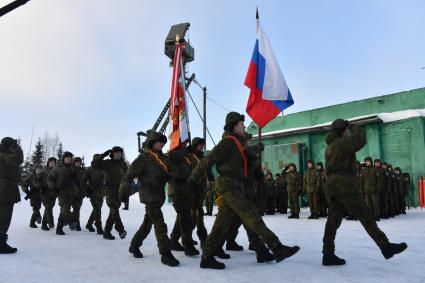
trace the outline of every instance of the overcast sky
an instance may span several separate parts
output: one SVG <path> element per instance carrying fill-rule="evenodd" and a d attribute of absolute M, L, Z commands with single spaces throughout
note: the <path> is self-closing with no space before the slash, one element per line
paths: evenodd
<path fill-rule="evenodd" d="M 137 156 L 137 131 L 150 129 L 170 95 L 171 75 L 168 58 L 164 54 L 164 41 L 171 25 L 182 22 L 191 22 L 190 39 L 195 49 L 196 60 L 188 65 L 190 73 L 195 72 L 199 81 L 208 88 L 208 96 L 227 109 L 244 112 L 249 91 L 243 84 L 255 40 L 255 6 L 259 7 L 262 26 L 268 36 L 294 98 L 296 104 L 288 109 L 288 113 L 417 88 L 425 86 L 425 36 L 425 1 L 358 0 L 292 1 L 232 1 L 216 0 L 212 1 L 72 0 L 32 0 L 24 6 L 0 19 L 0 137 L 7 136 L 19 137 L 23 140 L 24 152 L 28 151 L 33 123 L 35 124 L 35 138 L 47 131 L 60 136 L 66 150 L 89 157 L 96 152 L 102 152 L 115 145 L 121 145 L 126 149 L 129 160 Z M 220 139 L 226 110 L 208 101 L 208 125 L 216 141 Z M 202 135 L 201 122 L 192 105 L 190 112 L 192 136 Z M 201 106 L 202 91 L 192 84 L 190 90 L 197 104 Z M 1 7 L 13 0 L 0 0 Z"/>

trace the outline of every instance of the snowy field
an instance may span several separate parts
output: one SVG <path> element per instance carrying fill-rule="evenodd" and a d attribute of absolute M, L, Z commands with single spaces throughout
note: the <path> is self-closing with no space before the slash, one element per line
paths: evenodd
<path fill-rule="evenodd" d="M 248 245 L 246 234 L 243 230 L 236 240 L 246 248 L 241 252 L 229 252 L 233 258 L 224 261 L 227 269 L 220 271 L 199 269 L 200 256 L 192 258 L 187 257 L 181 252 L 173 252 L 182 264 L 174 269 L 160 263 L 154 232 L 151 233 L 141 249 L 146 258 L 136 259 L 127 252 L 131 238 L 140 225 L 144 215 L 144 206 L 139 203 L 138 196 L 134 195 L 131 200 L 129 211 L 121 211 L 123 221 L 129 236 L 123 240 L 108 241 L 94 233 L 90 233 L 84 229 L 91 208 L 88 199 L 85 199 L 81 214 L 83 232 L 70 231 L 65 227 L 66 236 L 57 236 L 54 231 L 47 232 L 29 228 L 31 209 L 28 202 L 23 201 L 16 205 L 9 234 L 11 245 L 18 247 L 18 253 L 13 255 L 0 255 L 0 283 L 61 282 L 151 282 L 285 282 L 425 282 L 425 211 L 417 210 L 410 210 L 407 215 L 388 220 L 381 221 L 379 224 L 393 242 L 406 241 L 409 246 L 408 250 L 390 260 L 385 260 L 378 249 L 363 230 L 359 222 L 348 221 L 344 220 L 337 236 L 337 254 L 347 260 L 347 265 L 340 267 L 322 267 L 321 262 L 321 242 L 326 219 L 307 220 L 308 210 L 302 211 L 300 220 L 291 220 L 282 215 L 266 216 L 265 220 L 271 229 L 276 232 L 285 245 L 298 245 L 302 248 L 297 255 L 280 263 L 257 264 L 255 254 L 247 249 Z M 175 213 L 171 205 L 167 204 L 163 208 L 167 225 L 170 231 L 175 218 Z M 205 220 L 208 231 L 212 226 L 214 217 L 206 216 Z M 108 209 L 104 206 L 103 216 L 104 222 Z M 58 215 L 58 208 L 56 205 L 54 213 L 56 220 Z"/>

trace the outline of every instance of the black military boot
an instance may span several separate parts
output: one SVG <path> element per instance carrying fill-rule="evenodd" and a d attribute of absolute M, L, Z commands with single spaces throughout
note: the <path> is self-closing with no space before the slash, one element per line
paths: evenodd
<path fill-rule="evenodd" d="M 38 224 L 41 224 L 42 220 L 41 214 L 39 212 L 35 219 Z"/>
<path fill-rule="evenodd" d="M 52 223 L 49 223 L 48 226 L 50 229 L 54 229 L 55 227 L 56 226 Z"/>
<path fill-rule="evenodd" d="M 273 252 L 276 262 L 279 262 L 294 255 L 295 254 L 300 250 L 300 247 L 296 246 L 290 247 L 282 245 L 273 250 Z"/>
<path fill-rule="evenodd" d="M 90 232 L 95 232 L 96 231 L 93 227 L 92 225 L 86 224 L 86 229 Z"/>
<path fill-rule="evenodd" d="M 124 202 L 124 205 L 123 210 L 129 210 L 129 203 L 128 202 Z"/>
<path fill-rule="evenodd" d="M 221 248 L 219 248 L 215 251 L 217 252 L 213 255 L 219 257 L 221 259 L 230 259 L 231 257 L 230 255 L 225 253 L 225 251 Z"/>
<path fill-rule="evenodd" d="M 81 227 L 79 222 L 76 222 L 75 226 L 75 230 L 77 231 L 81 231 Z"/>
<path fill-rule="evenodd" d="M 217 261 L 213 256 L 202 256 L 202 258 L 200 264 L 200 268 L 219 269 L 225 269 L 225 264 Z"/>
<path fill-rule="evenodd" d="M 248 250 L 254 251 L 254 249 L 251 243 L 250 243 L 248 248 L 250 249 Z"/>
<path fill-rule="evenodd" d="M 42 223 L 41 229 L 45 231 L 50 231 L 50 230 L 46 223 Z"/>
<path fill-rule="evenodd" d="M 391 258 L 396 254 L 398 254 L 402 252 L 408 248 L 406 247 L 408 247 L 406 243 L 401 243 L 397 244 L 393 243 L 388 243 L 388 244 L 380 248 L 383 255 L 386 259 L 390 259 Z"/>
<path fill-rule="evenodd" d="M 176 251 L 184 251 L 184 247 L 177 241 L 175 240 L 171 240 L 170 242 L 171 246 L 171 250 Z"/>
<path fill-rule="evenodd" d="M 184 246 L 184 251 L 185 255 L 190 256 L 195 256 L 200 254 L 200 252 L 194 247 L 196 246 L 190 245 L 188 246 Z"/>
<path fill-rule="evenodd" d="M 294 219 L 299 219 L 299 213 L 294 214 L 294 218 L 293 216 Z"/>
<path fill-rule="evenodd" d="M 103 238 L 107 240 L 115 240 L 115 238 L 110 232 L 106 232 L 103 234 Z"/>
<path fill-rule="evenodd" d="M 7 243 L 8 235 L 6 234 L 0 234 L 0 254 L 12 254 L 17 252 L 17 249 L 15 248 L 10 247 Z"/>
<path fill-rule="evenodd" d="M 292 212 L 288 217 L 288 219 L 296 218 L 295 217 L 295 216 Z"/>
<path fill-rule="evenodd" d="M 136 258 L 143 258 L 143 255 L 138 247 L 130 246 L 129 248 L 129 252 Z"/>
<path fill-rule="evenodd" d="M 30 222 L 30 223 L 29 227 L 32 228 L 37 228 L 39 227 L 35 224 L 35 220 L 32 218 Z"/>
<path fill-rule="evenodd" d="M 124 239 L 127 235 L 127 233 L 125 230 L 119 233 L 119 235 L 120 239 Z"/>
<path fill-rule="evenodd" d="M 104 233 L 104 231 L 101 225 L 96 225 L 96 230 L 98 235 L 103 235 Z"/>
<path fill-rule="evenodd" d="M 257 262 L 259 263 L 263 263 L 270 262 L 275 260 L 275 256 L 267 249 L 263 249 L 258 252 L 256 252 Z"/>
<path fill-rule="evenodd" d="M 242 251 L 244 249 L 243 246 L 238 245 L 235 241 L 227 241 L 226 244 L 226 250 L 229 251 Z"/>
<path fill-rule="evenodd" d="M 56 228 L 56 234 L 59 235 L 65 235 L 65 233 L 64 233 L 62 225 L 60 225 L 58 224 Z"/>
<path fill-rule="evenodd" d="M 307 218 L 310 219 L 316 219 L 314 213 L 313 213 Z"/>
<path fill-rule="evenodd" d="M 171 267 L 175 267 L 179 265 L 180 263 L 172 254 L 171 252 L 161 255 L 161 261 L 162 263 Z"/>
<path fill-rule="evenodd" d="M 73 231 L 74 231 L 76 227 L 76 223 L 72 222 L 70 222 L 69 225 L 70 230 Z"/>
<path fill-rule="evenodd" d="M 346 263 L 347 262 L 343 259 L 338 257 L 333 252 L 331 253 L 323 253 L 322 264 L 322 265 L 327 266 L 332 266 L 345 265 Z"/>

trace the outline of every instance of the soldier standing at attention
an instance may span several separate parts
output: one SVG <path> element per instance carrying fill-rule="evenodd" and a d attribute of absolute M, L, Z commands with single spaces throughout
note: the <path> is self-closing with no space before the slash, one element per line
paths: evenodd
<path fill-rule="evenodd" d="M 37 228 L 36 221 L 39 225 L 41 222 L 41 216 L 40 212 L 41 204 L 41 193 L 43 189 L 44 191 L 46 186 L 44 174 L 42 167 L 38 165 L 34 167 L 34 172 L 24 180 L 21 187 L 22 191 L 26 194 L 25 200 L 30 199 L 30 204 L 33 210 L 33 212 L 30 221 L 30 228 Z"/>
<path fill-rule="evenodd" d="M 273 215 L 275 214 L 276 204 L 276 194 L 277 196 L 276 185 L 275 180 L 273 180 L 273 176 L 271 172 L 268 172 L 266 176 L 265 184 L 266 198 L 266 214 L 269 215 Z"/>
<path fill-rule="evenodd" d="M 60 209 L 60 213 L 56 229 L 56 235 L 65 235 L 63 227 L 71 223 L 72 221 L 71 207 L 73 199 L 78 194 L 78 190 L 79 180 L 75 168 L 72 163 L 73 153 L 66 151 L 63 155 L 62 160 L 60 165 L 51 170 L 47 178 L 47 182 L 50 189 L 55 191 L 58 195 Z"/>
<path fill-rule="evenodd" d="M 308 195 L 310 210 L 311 215 L 307 218 L 310 219 L 318 219 L 318 216 L 320 212 L 319 205 L 319 197 L 317 187 L 317 181 L 318 183 L 317 176 L 318 178 L 317 173 L 314 167 L 314 163 L 312 160 L 308 160 L 307 163 L 307 169 L 305 173 L 304 172 L 303 185 L 303 192 L 307 194 Z"/>
<path fill-rule="evenodd" d="M 299 199 L 303 184 L 302 176 L 297 170 L 297 168 L 295 164 L 291 163 L 289 166 L 289 171 L 286 175 L 286 179 L 288 192 L 289 205 L 291 210 L 291 215 L 287 218 L 292 218 L 299 219 L 300 207 Z"/>
<path fill-rule="evenodd" d="M 174 267 L 180 264 L 171 252 L 170 240 L 167 233 L 167 225 L 165 224 L 163 214 L 161 208 L 166 200 L 165 189 L 166 182 L 172 180 L 171 168 L 171 164 L 167 157 L 163 154 L 162 150 L 168 139 L 163 134 L 156 132 L 150 132 L 146 140 L 146 148 L 132 163 L 122 181 L 120 191 L 125 189 L 131 183 L 134 178 L 138 178 L 140 182 L 140 186 L 139 195 L 141 203 L 144 203 L 146 211 L 143 221 L 139 229 L 135 234 L 130 244 L 129 251 L 136 258 L 143 258 L 140 248 L 153 227 L 154 228 L 162 263 L 169 266 Z"/>
<path fill-rule="evenodd" d="M 239 216 L 243 223 L 263 240 L 272 251 L 275 257 L 276 262 L 280 262 L 286 258 L 293 256 L 300 248 L 296 246 L 292 247 L 284 246 L 273 232 L 268 229 L 257 209 L 244 195 L 245 191 L 245 182 L 248 177 L 248 158 L 246 150 L 243 145 L 245 133 L 244 116 L 232 111 L 226 116 L 225 131 L 222 139 L 212 150 L 210 154 L 201 161 L 192 173 L 191 180 L 196 183 L 207 172 L 216 164 L 219 175 L 217 181 L 217 189 L 221 196 L 221 200 L 219 206 L 219 210 L 212 229 L 203 246 L 203 253 L 200 268 L 224 269 L 225 265 L 219 262 L 214 258 L 214 254 L 221 241 L 229 231 L 235 217 Z"/>
<path fill-rule="evenodd" d="M 45 180 L 44 181 L 46 185 L 44 192 L 42 189 L 42 201 L 44 208 L 44 212 L 42 220 L 42 225 L 41 229 L 47 231 L 55 227 L 54 222 L 53 209 L 55 205 L 57 197 L 57 193 L 53 190 L 48 187 L 47 182 L 47 178 L 49 174 L 57 165 L 57 159 L 54 157 L 50 157 L 47 162 L 47 167 L 44 173 Z"/>
<path fill-rule="evenodd" d="M 119 189 L 122 177 L 123 177 L 127 170 L 127 165 L 123 159 L 123 150 L 120 146 L 115 146 L 110 150 L 108 150 L 102 154 L 97 155 L 93 160 L 91 166 L 95 169 L 102 171 L 104 174 L 104 192 L 106 199 L 106 203 L 110 210 L 109 215 L 106 221 L 103 238 L 109 240 L 115 240 L 115 237 L 111 233 L 113 227 L 115 226 L 115 230 L 119 233 L 119 237 L 122 239 L 126 238 L 127 233 L 124 228 L 120 215 L 119 210 L 121 204 L 119 194 Z M 109 155 L 109 159 L 103 160 Z"/>
<path fill-rule="evenodd" d="M 365 161 L 365 167 L 362 173 L 361 178 L 361 184 L 363 188 L 365 194 L 365 198 L 367 206 L 372 212 L 374 216 L 376 221 L 380 220 L 379 194 L 377 186 L 377 169 L 373 166 L 371 157 L 366 157 L 364 161 Z"/>
<path fill-rule="evenodd" d="M 387 190 L 386 181 L 386 170 L 382 167 L 382 163 L 380 159 L 376 159 L 375 161 L 374 159 L 374 164 L 376 172 L 376 177 L 377 189 L 379 201 L 380 214 L 379 217 L 381 218 L 388 219 L 388 205 L 386 205 L 388 202 L 388 198 L 386 198 L 386 188 Z"/>
<path fill-rule="evenodd" d="M 277 212 L 278 212 L 282 214 L 287 214 L 288 204 L 288 197 L 287 186 L 285 176 L 286 172 L 282 172 L 282 174 L 276 174 L 276 178 L 277 198 Z"/>
<path fill-rule="evenodd" d="M 325 189 L 326 179 L 326 175 L 323 167 L 323 163 L 322 162 L 318 162 L 316 163 L 317 181 L 317 188 L 319 195 L 319 199 L 320 199 L 319 203 L 320 209 L 320 213 L 319 217 L 327 217 L 327 208 L 328 208 Z"/>
<path fill-rule="evenodd" d="M 11 222 L 14 204 L 20 202 L 20 196 L 18 184 L 19 184 L 21 177 L 21 170 L 20 166 L 24 161 L 22 149 L 14 138 L 6 137 L 1 140 L 0 147 L 0 254 L 9 254 L 16 253 L 18 249 L 10 247 L 7 243 L 8 236 L 7 233 Z"/>
<path fill-rule="evenodd" d="M 344 210 L 359 220 L 369 235 L 379 247 L 384 257 L 388 259 L 399 253 L 403 252 L 407 248 L 407 244 L 403 243 L 398 244 L 390 243 L 387 237 L 378 227 L 370 211 L 366 209 L 361 193 L 360 187 L 356 182 L 356 175 L 357 171 L 356 160 L 356 152 L 360 150 L 366 143 L 366 134 L 364 130 L 357 126 L 350 126 L 349 122 L 341 119 L 336 119 L 331 126 L 331 130 L 326 137 L 327 148 L 325 153 L 326 163 L 326 172 L 327 176 L 326 191 L 329 203 L 329 213 L 325 228 L 323 242 L 323 257 L 322 264 L 326 266 L 339 265 L 345 265 L 345 260 L 340 258 L 335 255 L 335 236 L 343 218 Z"/>

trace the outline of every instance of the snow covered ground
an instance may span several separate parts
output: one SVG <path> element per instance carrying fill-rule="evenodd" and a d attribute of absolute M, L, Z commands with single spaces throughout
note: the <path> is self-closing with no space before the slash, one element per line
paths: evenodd
<path fill-rule="evenodd" d="M 180 252 L 173 252 L 182 264 L 178 267 L 171 268 L 161 264 L 154 233 L 149 236 L 141 250 L 146 258 L 136 260 L 127 252 L 131 238 L 140 225 L 144 215 L 144 206 L 139 203 L 138 196 L 134 195 L 131 200 L 130 210 L 120 212 L 129 237 L 123 240 L 108 241 L 97 235 L 88 231 L 72 232 L 65 228 L 67 235 L 62 237 L 55 235 L 54 231 L 46 232 L 39 229 L 32 229 L 28 227 L 31 211 L 29 203 L 24 201 L 16 205 L 11 227 L 9 232 L 10 244 L 19 248 L 18 253 L 13 255 L 0 255 L 0 283 L 59 282 L 170 282 L 315 282 L 425 282 L 425 224 L 425 211 L 417 210 L 410 210 L 407 215 L 388 220 L 381 221 L 379 225 L 393 242 L 407 241 L 409 247 L 406 252 L 389 260 L 385 260 L 378 249 L 363 230 L 359 222 L 343 221 L 336 239 L 337 254 L 347 260 L 347 265 L 342 267 L 322 267 L 321 262 L 321 242 L 326 219 L 307 220 L 308 210 L 302 211 L 300 220 L 291 220 L 282 215 L 266 216 L 265 220 L 271 229 L 276 232 L 284 244 L 301 246 L 301 250 L 297 255 L 280 263 L 257 264 L 255 254 L 247 249 L 247 234 L 242 230 L 237 240 L 246 248 L 241 252 L 230 252 L 232 259 L 224 261 L 227 269 L 220 271 L 199 269 L 200 257 L 189 258 Z M 174 222 L 175 213 L 171 205 L 166 204 L 164 208 L 165 217 L 169 230 Z M 85 224 L 91 209 L 89 201 L 85 199 L 81 215 L 82 224 Z M 207 230 L 211 229 L 215 217 L 205 216 Z M 57 219 L 59 209 L 56 205 L 54 213 Z M 103 211 L 103 219 L 107 214 L 106 205 Z"/>

